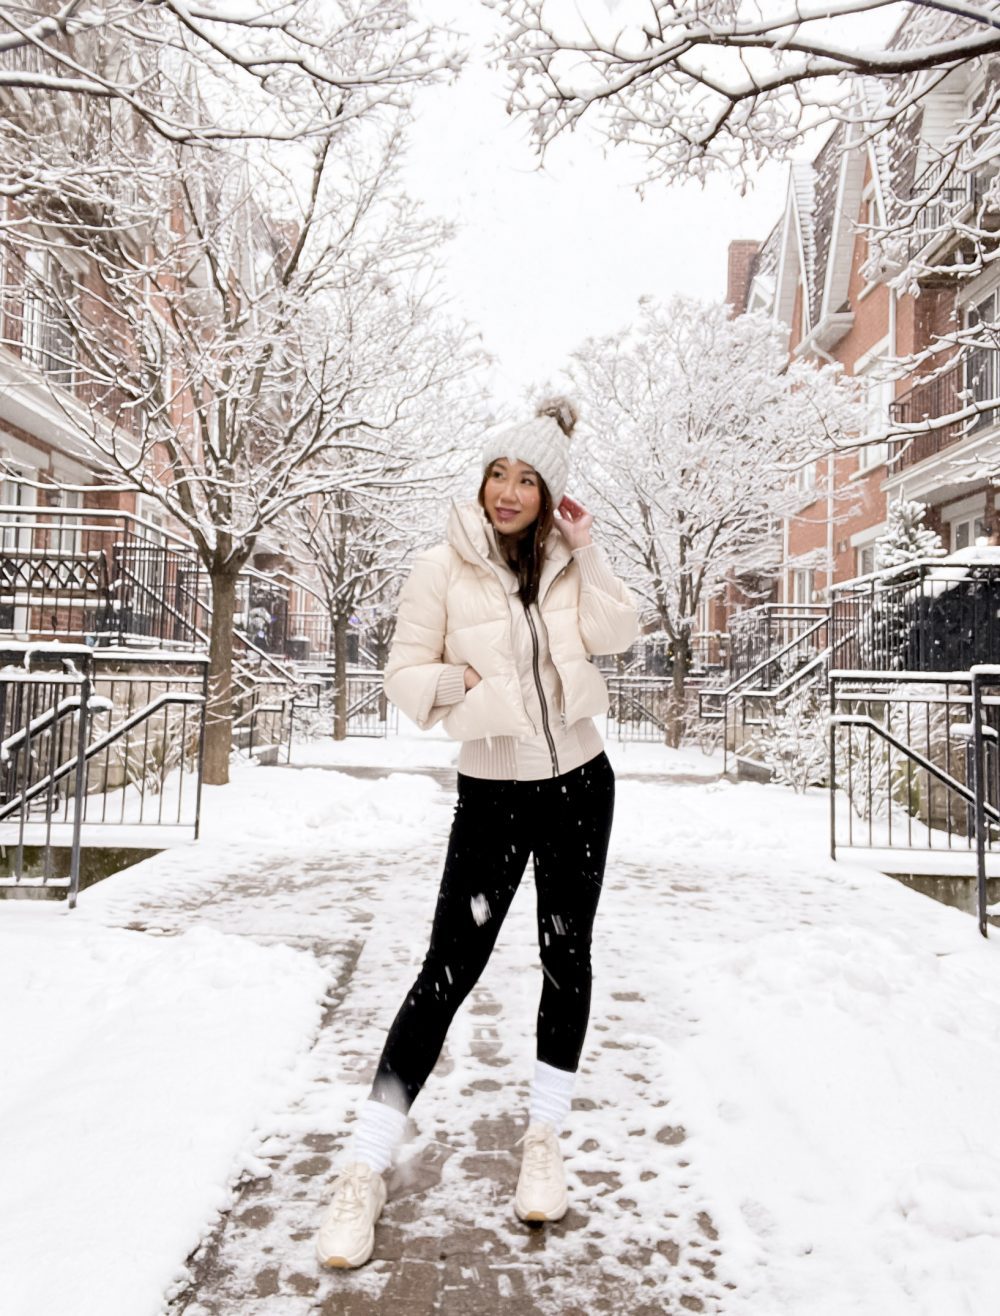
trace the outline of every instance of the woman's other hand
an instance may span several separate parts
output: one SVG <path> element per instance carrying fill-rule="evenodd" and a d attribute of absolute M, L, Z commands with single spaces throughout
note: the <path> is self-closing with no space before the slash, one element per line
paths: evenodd
<path fill-rule="evenodd" d="M 470 690 L 482 680 L 479 674 L 472 666 L 466 666 L 464 673 L 464 683 L 466 691 Z"/>
<path fill-rule="evenodd" d="M 588 546 L 592 543 L 591 532 L 593 517 L 584 506 L 567 495 L 553 512 L 554 523 L 568 546 L 572 550 Z"/>

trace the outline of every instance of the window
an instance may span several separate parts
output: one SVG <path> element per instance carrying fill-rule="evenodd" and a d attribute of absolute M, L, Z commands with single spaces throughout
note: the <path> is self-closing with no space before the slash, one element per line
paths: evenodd
<path fill-rule="evenodd" d="M 56 300 L 56 265 L 49 253 L 33 249 L 27 252 L 24 264 L 22 343 L 22 358 L 36 366 L 56 382 L 69 386 L 73 378 L 73 341 L 70 323 L 63 309 Z"/>
<path fill-rule="evenodd" d="M 971 349 L 966 361 L 965 387 L 971 395 L 971 399 L 981 402 L 997 398 L 1000 393 L 1000 296 L 996 290 L 967 309 L 966 324 L 968 328 L 980 328 L 986 345 Z M 971 423 L 969 431 L 974 432 L 997 424 L 1000 419 L 1000 407 L 981 412 Z"/>
<path fill-rule="evenodd" d="M 797 568 L 790 571 L 791 603 L 796 604 L 812 604 L 814 595 L 814 571 L 810 569 Z"/>
<path fill-rule="evenodd" d="M 874 572 L 875 568 L 875 542 L 855 548 L 855 576 L 869 575 Z"/>
<path fill-rule="evenodd" d="M 984 517 L 974 516 L 952 521 L 950 527 L 951 551 L 957 551 L 974 545 L 978 539 L 984 538 L 988 532 Z"/>
<path fill-rule="evenodd" d="M 857 376 L 864 391 L 866 406 L 866 430 L 876 431 L 887 424 L 890 404 L 893 397 L 894 387 L 892 382 L 883 378 L 884 367 L 881 361 L 877 359 L 857 370 Z M 884 464 L 888 456 L 888 443 L 882 442 L 868 445 L 858 449 L 858 472 L 866 472 Z"/>
<path fill-rule="evenodd" d="M 82 517 L 80 513 L 83 503 L 83 496 L 80 491 L 62 490 L 57 510 L 61 513 L 58 522 L 59 529 L 51 536 L 52 549 L 61 556 L 79 555 L 82 545 L 82 533 L 80 528 Z"/>
<path fill-rule="evenodd" d="M 35 504 L 35 489 L 14 478 L 2 478 L 0 482 L 0 506 L 7 510 L 0 512 L 0 547 L 4 553 L 29 552 L 32 544 L 32 528 L 20 524 L 28 518 L 11 509 L 23 507 L 30 508 Z M 35 473 L 17 469 L 13 474 L 23 478 Z"/>
<path fill-rule="evenodd" d="M 801 467 L 796 471 L 795 480 L 795 487 L 802 494 L 811 494 L 816 488 L 816 462 L 812 461 Z"/>
<path fill-rule="evenodd" d="M 867 251 L 871 253 L 874 236 L 873 230 L 877 229 L 879 225 L 879 218 L 878 207 L 873 184 L 869 183 L 863 194 L 862 203 L 862 220 Z"/>

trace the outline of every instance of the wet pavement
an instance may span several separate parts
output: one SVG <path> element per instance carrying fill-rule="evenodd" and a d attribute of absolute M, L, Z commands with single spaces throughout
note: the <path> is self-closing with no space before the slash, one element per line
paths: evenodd
<path fill-rule="evenodd" d="M 684 1129 L 673 1122 L 655 1076 L 662 1070 L 662 1042 L 649 1032 L 650 1012 L 627 961 L 602 974 L 570 1129 L 563 1135 L 572 1206 L 563 1221 L 537 1228 L 517 1221 L 512 1206 L 531 1070 L 533 1016 L 539 984 L 531 882 L 524 882 L 485 977 L 457 1017 L 434 1075 L 412 1112 L 411 1136 L 388 1180 L 389 1194 L 371 1262 L 356 1272 L 322 1271 L 312 1254 L 315 1230 L 332 1188 L 355 1108 L 366 1097 L 386 1024 L 386 964 L 403 983 L 423 952 L 428 895 L 435 888 L 443 833 L 420 854 L 405 857 L 409 880 L 421 887 L 420 906 L 400 900 L 400 869 L 386 855 L 267 853 L 253 871 L 234 871 L 211 889 L 135 899 L 116 916 L 122 926 L 166 936 L 198 922 L 264 942 L 281 941 L 316 955 L 329 971 L 329 998 L 297 1098 L 262 1142 L 257 1171 L 239 1183 L 234 1204 L 189 1263 L 190 1278 L 169 1302 L 168 1316 L 512 1316 L 665 1316 L 686 1312 L 724 1313 L 727 1286 L 716 1273 L 720 1252 L 712 1219 L 685 1198 Z M 622 877 L 638 899 L 637 920 L 645 899 L 686 900 L 694 887 L 669 885 L 638 868 Z M 595 1077 L 610 1065 L 616 1078 L 613 1094 Z"/>

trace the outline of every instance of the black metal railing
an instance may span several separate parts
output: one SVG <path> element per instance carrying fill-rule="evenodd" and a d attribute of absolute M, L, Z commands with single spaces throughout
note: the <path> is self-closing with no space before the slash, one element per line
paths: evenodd
<path fill-rule="evenodd" d="M 355 672 L 348 675 L 347 684 L 347 732 L 349 736 L 383 737 L 398 729 L 398 711 L 389 701 L 384 691 L 384 674 L 380 672 L 366 673 Z"/>
<path fill-rule="evenodd" d="M 797 614 L 789 620 L 793 638 L 724 685 L 703 687 L 698 692 L 698 716 L 704 724 L 718 724 L 724 753 L 724 770 L 728 770 L 730 755 L 741 756 L 752 743 L 753 737 L 783 700 L 804 683 L 820 683 L 824 678 L 829 664 L 830 644 L 829 613 L 825 605 L 814 605 L 808 614 Z"/>
<path fill-rule="evenodd" d="M 638 742 L 665 743 L 671 711 L 672 682 L 669 677 L 630 675 L 606 677 L 609 696 L 609 705 L 606 717 L 606 738 L 624 742 Z"/>
<path fill-rule="evenodd" d="M 149 662 L 147 672 L 120 671 L 121 659 L 100 655 L 87 647 L 53 644 L 46 646 L 4 646 L 0 651 L 0 838 L 6 857 L 0 885 L 66 888 L 72 906 L 78 892 L 81 848 L 113 839 L 114 845 L 158 847 L 166 829 L 193 839 L 198 834 L 206 699 L 206 661 L 195 656 L 181 663 Z"/>
<path fill-rule="evenodd" d="M 829 785 L 831 854 L 866 851 L 875 857 L 892 855 L 892 867 L 898 870 L 901 862 L 941 876 L 976 877 L 980 931 L 986 936 L 988 868 L 1000 875 L 1000 668 L 991 665 L 951 674 L 900 673 L 879 681 L 866 672 L 839 670 L 830 673 Z"/>
<path fill-rule="evenodd" d="M 890 404 L 890 418 L 893 423 L 913 425 L 933 421 L 961 412 L 974 403 L 985 404 L 1000 398 L 1000 350 L 984 347 L 969 350 L 965 358 L 925 380 L 919 380 L 905 393 Z M 912 434 L 893 440 L 892 470 L 896 472 L 910 468 L 966 437 L 993 427 L 1000 419 L 999 408 L 984 406 L 982 410 L 966 419 Z"/>
<path fill-rule="evenodd" d="M 789 604 L 767 603 L 735 614 L 730 625 L 728 653 L 729 665 L 729 684 L 767 663 L 777 653 L 784 650 L 826 615 L 826 604 Z"/>
<path fill-rule="evenodd" d="M 1000 566 L 993 563 L 956 561 L 952 559 L 922 559 L 896 568 L 834 585 L 831 590 L 831 644 L 835 653 L 834 666 L 873 672 L 913 671 L 918 672 L 965 671 L 977 664 L 1000 662 Z"/>
<path fill-rule="evenodd" d="M 908 228 L 907 242 L 911 258 L 930 243 L 949 235 L 950 227 L 955 221 L 980 212 L 996 166 L 966 167 L 971 157 L 965 150 L 958 159 L 947 157 L 934 162 L 915 179 L 911 191 L 912 214 Z"/>
<path fill-rule="evenodd" d="M 96 509 L 67 509 L 2 505 L 0 509 L 0 630 L 23 637 L 83 641 L 96 645 L 150 644 L 189 647 L 199 644 L 207 598 L 207 579 L 194 548 L 130 514 Z"/>

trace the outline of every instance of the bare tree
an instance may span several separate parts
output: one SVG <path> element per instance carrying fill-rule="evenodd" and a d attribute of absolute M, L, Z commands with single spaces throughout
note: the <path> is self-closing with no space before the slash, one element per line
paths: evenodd
<path fill-rule="evenodd" d="M 570 372 L 581 403 L 583 446 L 581 474 L 617 562 L 642 603 L 646 619 L 667 633 L 673 652 L 673 695 L 669 734 L 672 744 L 680 738 L 685 679 L 691 660 L 691 639 L 699 608 L 729 576 L 739 576 L 751 559 L 759 570 L 762 555 L 774 556 L 774 521 L 802 499 L 794 490 L 794 470 L 859 425 L 863 413 L 850 384 L 834 366 L 815 368 L 800 360 L 789 365 L 780 330 L 762 313 L 730 318 L 727 307 L 678 298 L 663 307 L 646 300 L 636 323 L 623 334 L 586 342 L 574 356 Z"/>
<path fill-rule="evenodd" d="M 826 126 L 834 131 L 836 150 L 874 147 L 883 202 L 866 227 L 871 253 L 867 273 L 903 291 L 940 279 L 968 280 L 996 258 L 1000 184 L 1000 18 L 993 0 L 834 0 L 763 5 L 749 0 L 704 0 L 681 6 L 670 0 L 638 0 L 625 4 L 591 0 L 559 7 L 536 0 L 486 0 L 507 22 L 503 53 L 512 72 L 511 109 L 528 117 L 541 151 L 565 130 L 587 123 L 611 144 L 630 148 L 643 160 L 644 179 L 671 182 L 724 172 L 746 187 L 761 161 L 788 158 L 809 133 Z M 1000 346 L 1000 322 L 994 316 L 936 336 L 918 353 L 896 363 L 896 374 L 944 374 L 961 358 L 975 377 L 977 352 L 996 352 Z M 943 415 L 898 420 L 879 434 L 856 435 L 851 446 L 971 423 L 997 406 L 996 389 L 956 386 Z M 873 33 L 873 20 L 902 19 L 888 41 Z"/>
<path fill-rule="evenodd" d="M 365 479 L 355 453 L 338 449 L 324 460 L 337 463 L 337 487 L 295 505 L 283 522 L 296 559 L 316 578 L 329 623 L 333 672 L 333 735 L 336 740 L 347 736 L 349 634 L 371 641 L 378 665 L 383 666 L 394 622 L 396 596 L 415 552 L 428 543 L 429 528 L 444 521 L 444 491 L 454 486 L 459 462 L 490 421 L 470 371 L 480 359 L 451 335 L 441 336 L 443 356 L 462 366 L 449 376 L 441 370 L 388 435 L 382 469 L 377 479 Z M 425 356 L 429 344 L 420 344 Z"/>
<path fill-rule="evenodd" d="M 440 33 L 416 22 L 405 0 L 285 0 L 274 5 L 263 0 L 218 0 L 194 4 L 176 0 L 104 0 L 99 4 L 73 0 L 32 0 L 28 3 L 0 3 L 0 100 L 23 109 L 41 93 L 58 114 L 62 108 L 84 117 L 98 107 L 111 108 L 126 129 L 137 124 L 171 142 L 188 144 L 261 138 L 282 142 L 320 135 L 379 106 L 404 106 L 414 82 L 457 67 L 459 59 Z"/>
<path fill-rule="evenodd" d="M 67 6 L 57 40 L 86 49 L 92 68 L 128 68 L 146 96 L 168 69 L 173 109 L 198 133 L 163 134 L 164 116 L 118 95 L 102 99 L 37 83 L 0 123 L 0 187 L 7 195 L 3 227 L 12 329 L 8 345 L 20 354 L 28 375 L 41 363 L 68 421 L 89 439 L 108 469 L 163 504 L 189 534 L 210 576 L 213 602 L 210 643 L 211 712 L 206 752 L 206 780 L 226 781 L 232 722 L 232 655 L 236 578 L 262 535 L 300 499 L 341 487 L 345 468 L 325 459 L 333 449 L 352 452 L 351 481 L 382 479 L 389 433 L 431 383 L 464 370 L 463 357 L 426 331 L 434 316 L 434 256 L 447 230 L 423 219 L 399 189 L 395 173 L 402 147 L 403 91 L 429 75 L 424 46 L 407 38 L 405 6 L 373 0 L 355 6 L 291 6 L 310 21 L 316 59 L 351 71 L 343 87 L 315 74 L 309 61 L 293 70 L 256 64 L 258 137 L 234 110 L 240 80 L 202 78 L 202 47 L 189 34 L 150 48 L 146 26 L 190 13 L 186 6 L 129 4 L 107 7 L 121 22 L 76 30 L 77 6 Z M 38 308 L 44 351 L 24 352 L 27 305 Z M 249 7 L 245 12 L 285 49 L 274 13 Z M 218 37 L 206 11 L 197 21 Z M 250 22 L 247 51 L 258 37 Z M 237 72 L 248 77 L 247 53 Z"/>

